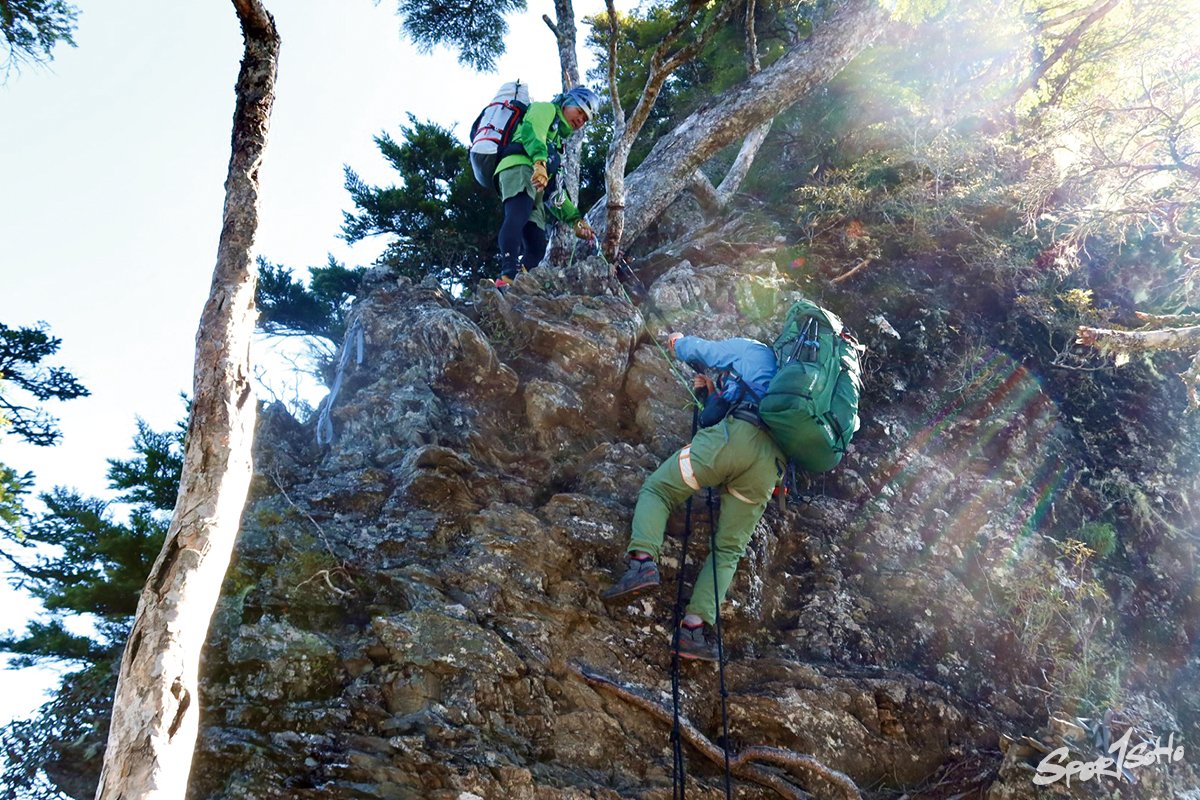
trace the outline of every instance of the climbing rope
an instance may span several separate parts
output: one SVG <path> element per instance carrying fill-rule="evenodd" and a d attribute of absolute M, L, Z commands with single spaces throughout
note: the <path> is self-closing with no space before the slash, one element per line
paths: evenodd
<path fill-rule="evenodd" d="M 685 800 L 686 773 L 680 725 L 679 698 L 680 689 L 679 674 L 680 655 L 678 651 L 680 628 L 684 609 L 683 600 L 683 579 L 687 550 L 692 531 L 692 497 L 688 497 L 685 507 L 685 523 L 680 562 L 677 574 L 676 600 L 673 617 L 672 656 L 672 676 L 673 725 L 671 738 L 673 754 L 673 800 Z M 722 749 L 724 756 L 724 784 L 726 800 L 732 800 L 732 780 L 728 749 L 729 733 L 727 705 L 728 693 L 725 679 L 723 641 L 720 619 L 719 601 L 717 604 L 715 620 L 723 734 Z M 673 360 L 656 338 L 650 337 L 674 375 L 687 390 L 692 401 L 693 413 L 691 437 L 695 437 L 699 427 L 699 415 L 703 402 L 675 365 Z M 716 515 L 712 489 L 708 487 L 706 499 L 711 534 L 710 549 L 714 587 L 714 599 L 720 597 L 716 566 Z M 616 282 L 627 302 L 632 306 L 637 307 L 618 277 Z M 597 248 L 597 254 L 616 277 L 616 270 L 606 258 L 601 248 Z M 662 316 L 656 314 L 665 329 L 671 327 Z"/>
<path fill-rule="evenodd" d="M 687 391 L 694 407 L 703 408 L 703 402 L 698 399 L 691 385 L 676 366 L 672 358 L 656 337 L 651 336 L 651 340 L 662 357 L 673 375 Z M 616 282 L 625 300 L 633 307 L 637 308 L 647 314 L 656 316 L 661 326 L 669 331 L 672 326 L 653 306 L 652 302 L 648 301 L 646 309 L 635 303 L 618 277 Z M 602 248 L 597 247 L 597 254 L 603 263 L 608 266 L 613 276 L 617 274 L 616 268 L 608 261 L 603 252 Z M 627 266 L 627 270 L 636 277 L 631 268 Z"/>
<path fill-rule="evenodd" d="M 683 596 L 683 577 L 689 543 L 692 531 L 692 510 L 693 496 L 689 496 L 685 505 L 685 520 L 684 533 L 681 545 L 681 556 L 676 578 L 676 600 L 673 613 L 672 656 L 671 674 L 673 723 L 671 737 L 673 757 L 673 800 L 685 800 L 686 770 L 685 766 L 679 707 L 680 689 L 680 665 L 679 644 L 680 628 L 684 609 Z M 699 406 L 693 406 L 692 437 L 694 438 L 699 427 Z"/>
<path fill-rule="evenodd" d="M 729 728 L 727 708 L 728 693 L 725 679 L 723 642 L 720 611 L 720 597 L 717 573 L 717 547 L 715 510 L 712 489 L 708 487 L 706 499 L 711 536 L 710 545 L 710 556 L 712 562 L 713 585 L 715 605 L 715 630 L 717 646 L 719 681 L 723 735 L 721 746 L 724 757 L 724 783 L 726 800 L 732 800 L 732 786 L 729 756 Z"/>

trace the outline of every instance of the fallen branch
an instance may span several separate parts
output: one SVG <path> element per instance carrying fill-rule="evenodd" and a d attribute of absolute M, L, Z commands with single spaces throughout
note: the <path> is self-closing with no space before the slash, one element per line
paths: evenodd
<path fill-rule="evenodd" d="M 845 281 L 856 274 L 870 264 L 870 258 L 864 258 L 855 266 L 846 272 L 831 279 L 831 282 L 837 284 Z"/>
<path fill-rule="evenodd" d="M 1077 330 L 1077 344 L 1094 347 L 1115 352 L 1141 352 L 1163 350 L 1179 350 L 1196 348 L 1200 343 L 1200 326 L 1137 331 L 1123 331 L 1085 326 L 1080 326 Z"/>
<path fill-rule="evenodd" d="M 863 800 L 854 781 L 843 773 L 827 766 L 811 756 L 780 748 L 765 746 L 752 746 L 731 757 L 729 764 L 731 773 L 772 789 L 787 800 L 802 800 L 808 796 L 804 791 L 781 776 L 754 762 L 766 762 L 772 765 L 789 768 L 800 774 L 807 783 L 816 783 L 827 787 L 832 791 L 816 796 L 838 800 Z M 661 704 L 646 697 L 634 688 L 625 686 L 576 664 L 572 664 L 568 667 L 579 677 L 590 685 L 615 696 L 646 712 L 668 726 L 674 723 L 672 712 Z M 724 767 L 725 751 L 710 740 L 685 718 L 680 717 L 680 733 L 683 740 L 711 761 Z"/>
<path fill-rule="evenodd" d="M 1166 350 L 1200 349 L 1200 325 L 1187 327 L 1137 331 L 1126 331 L 1080 326 L 1077 330 L 1076 344 L 1093 347 L 1102 351 L 1125 355 L 1130 353 Z M 1197 390 L 1200 385 L 1200 352 L 1198 352 L 1189 369 L 1180 375 L 1186 386 L 1190 410 L 1200 409 L 1200 397 Z"/>

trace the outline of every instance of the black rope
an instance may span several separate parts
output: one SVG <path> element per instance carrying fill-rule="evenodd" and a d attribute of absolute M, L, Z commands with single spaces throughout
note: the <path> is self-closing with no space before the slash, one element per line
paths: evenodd
<path fill-rule="evenodd" d="M 680 690 L 679 671 L 680 663 L 679 646 L 680 626 L 683 614 L 683 580 L 688 546 L 692 531 L 692 496 L 688 496 L 685 508 L 685 524 L 676 582 L 677 588 L 673 619 L 671 680 L 672 686 L 672 701 L 673 723 L 671 737 L 673 756 L 673 800 L 685 800 L 686 770 L 680 720 Z M 699 407 L 693 403 L 692 438 L 694 438 L 699 428 Z"/>
<path fill-rule="evenodd" d="M 715 610 L 715 628 L 717 647 L 720 695 L 723 730 L 722 750 L 724 755 L 724 783 L 726 800 L 732 800 L 732 785 L 729 755 L 729 729 L 727 709 L 728 693 L 725 680 L 723 643 L 720 613 L 721 602 L 717 572 L 717 547 L 715 511 L 712 488 L 708 488 L 706 497 L 711 535 L 710 552 L 712 567 Z"/>

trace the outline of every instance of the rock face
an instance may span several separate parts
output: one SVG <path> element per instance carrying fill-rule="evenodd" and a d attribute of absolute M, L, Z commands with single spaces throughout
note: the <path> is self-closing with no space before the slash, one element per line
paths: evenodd
<path fill-rule="evenodd" d="M 711 337 L 742 335 L 770 341 L 797 288 L 776 273 L 768 236 L 759 244 L 743 231 L 718 228 L 647 260 L 643 303 L 635 307 L 616 281 L 578 282 L 542 269 L 522 276 L 505 295 L 482 287 L 471 304 L 377 274 L 355 312 L 365 334 L 365 362 L 348 367 L 333 413 L 335 442 L 318 449 L 313 432 L 276 407 L 262 416 L 254 491 L 211 635 L 205 667 L 203 725 L 191 782 L 193 798 L 665 798 L 672 795 L 669 728 L 655 708 L 670 710 L 669 639 L 683 515 L 670 523 L 662 590 L 624 609 L 606 609 L 597 598 L 619 569 L 636 495 L 645 476 L 685 439 L 691 422 L 683 388 L 654 339 L 671 328 Z M 994 344 L 969 351 L 956 340 L 968 315 L 945 312 L 933 290 L 927 296 L 820 298 L 844 316 L 871 349 L 863 428 L 839 469 L 805 481 L 787 511 L 771 507 L 758 529 L 722 612 L 731 754 L 750 753 L 733 785 L 735 798 L 856 796 L 888 798 L 1187 797 L 1197 787 L 1195 649 L 1194 515 L 1184 503 L 1187 459 L 1138 476 L 1164 529 L 1174 531 L 1129 563 L 1102 567 L 1065 544 L 1109 464 L 1088 459 L 1086 441 L 1037 372 Z M 1183 738 L 1183 760 L 1137 769 L 1138 784 L 1101 780 L 1034 786 L 1035 765 L 1073 718 L 1094 716 L 1080 700 L 1116 707 L 1103 732 Z M 681 709 L 699 737 L 686 748 L 690 796 L 723 798 L 722 770 L 702 752 L 721 738 L 718 672 L 712 665 L 684 665 Z M 1177 623 L 1170 637 L 1142 636 L 1122 614 L 1154 606 Z M 709 535 L 709 512 L 699 494 L 685 572 L 689 586 Z M 1085 720 L 1071 758 L 1096 758 Z M 1158 575 L 1158 596 L 1141 588 L 1141 573 Z"/>

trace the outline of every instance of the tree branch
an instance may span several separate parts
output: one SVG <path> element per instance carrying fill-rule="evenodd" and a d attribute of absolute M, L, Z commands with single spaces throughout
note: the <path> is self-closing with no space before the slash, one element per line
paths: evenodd
<path fill-rule="evenodd" d="M 1148 324 L 1157 325 L 1171 325 L 1189 323 L 1200 323 L 1200 313 L 1193 313 L 1173 315 L 1159 315 L 1142 312 L 1135 312 L 1135 316 Z"/>
<path fill-rule="evenodd" d="M 780 796 L 792 800 L 801 800 L 807 796 L 804 791 L 764 767 L 756 761 L 789 768 L 802 775 L 807 784 L 816 784 L 829 790 L 816 796 L 841 800 L 861 800 L 861 794 L 853 780 L 843 773 L 827 766 L 811 756 L 780 748 L 765 746 L 752 746 L 731 757 L 729 762 L 731 773 L 775 790 Z M 660 704 L 646 697 L 637 690 L 620 684 L 577 664 L 569 664 L 571 671 L 591 686 L 617 697 L 644 711 L 669 726 L 674 724 L 672 712 Z M 725 751 L 710 740 L 685 718 L 680 717 L 680 732 L 683 739 L 708 759 L 719 765 L 724 765 Z"/>
<path fill-rule="evenodd" d="M 1176 350 L 1200 348 L 1200 326 L 1142 331 L 1124 331 L 1086 326 L 1080 326 L 1077 330 L 1077 344 L 1115 352 L 1132 353 L 1165 350 Z"/>
<path fill-rule="evenodd" d="M 1200 409 L 1200 396 L 1197 391 L 1200 384 L 1200 325 L 1187 327 L 1145 331 L 1122 331 L 1082 326 L 1077 329 L 1076 344 L 1097 348 L 1103 352 L 1114 353 L 1119 357 L 1134 353 L 1167 350 L 1197 349 L 1197 354 L 1188 370 L 1178 376 L 1184 381 L 1188 396 L 1189 411 Z"/>
<path fill-rule="evenodd" d="M 1091 7 L 1091 13 L 1071 31 L 1051 54 L 1033 70 L 1031 74 L 1009 94 L 1007 105 L 1014 105 L 1027 91 L 1035 86 L 1055 64 L 1075 48 L 1086 31 L 1111 11 L 1120 0 L 1100 0 Z"/>
<path fill-rule="evenodd" d="M 614 134 L 619 134 L 624 128 L 626 124 L 624 110 L 620 101 L 616 77 L 617 51 L 617 43 L 619 35 L 618 19 L 616 14 L 614 0 L 606 0 L 606 6 L 608 13 L 609 39 L 608 44 L 608 80 L 614 119 Z"/>
<path fill-rule="evenodd" d="M 699 203 L 705 214 L 714 215 L 720 212 L 722 205 L 717 189 L 702 171 L 697 170 L 689 181 L 688 188 Z"/>

